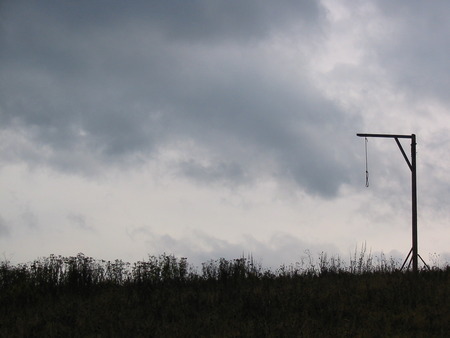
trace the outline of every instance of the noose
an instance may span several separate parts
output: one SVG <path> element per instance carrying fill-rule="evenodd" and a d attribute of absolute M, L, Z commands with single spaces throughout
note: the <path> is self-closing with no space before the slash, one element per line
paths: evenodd
<path fill-rule="evenodd" d="M 368 140 L 366 136 L 365 141 L 365 169 L 366 181 L 365 186 L 368 187 L 369 187 L 369 179 L 368 162 Z"/>

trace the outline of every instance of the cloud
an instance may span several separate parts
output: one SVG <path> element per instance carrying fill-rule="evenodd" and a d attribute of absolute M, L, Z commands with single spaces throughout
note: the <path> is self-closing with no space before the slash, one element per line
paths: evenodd
<path fill-rule="evenodd" d="M 67 219 L 71 225 L 82 230 L 88 230 L 92 231 L 93 229 L 86 220 L 86 218 L 84 215 L 77 213 L 70 213 L 67 215 Z"/>
<path fill-rule="evenodd" d="M 184 252 L 194 252 L 195 235 L 180 235 L 183 225 L 200 230 L 198 242 L 212 244 L 205 252 L 233 252 L 247 246 L 268 255 L 284 255 L 277 247 L 292 251 L 298 245 L 313 248 L 318 237 L 345 246 L 350 241 L 377 239 L 379 244 L 395 246 L 404 235 L 395 224 L 410 224 L 410 173 L 393 140 L 369 141 L 370 190 L 364 190 L 364 141 L 355 137 L 356 132 L 416 133 L 418 137 L 419 192 L 420 214 L 444 234 L 448 218 L 445 208 L 449 190 L 447 149 L 449 145 L 448 88 L 449 8 L 442 0 L 425 5 L 417 1 L 398 3 L 384 1 L 247 1 L 243 2 L 196 0 L 186 2 L 136 1 L 127 4 L 109 1 L 43 2 L 1 1 L 0 13 L 0 167 L 4 183 L 20 196 L 18 203 L 3 198 L 3 218 L 22 225 L 12 233 L 23 243 L 28 233 L 23 224 L 37 224 L 34 230 L 46 244 L 58 234 L 61 249 L 73 242 L 70 233 L 88 235 L 94 243 L 102 233 L 103 248 L 115 249 L 124 226 L 148 224 L 156 228 L 156 241 L 177 248 L 180 237 L 189 241 Z M 271 229 L 285 217 L 287 221 L 276 229 L 298 238 L 314 238 L 305 242 L 278 240 Z M 387 241 L 374 228 L 390 230 L 391 224 L 398 236 Z M 241 237 L 243 225 L 247 226 L 252 237 Z M 140 251 L 143 247 L 123 250 L 125 255 Z M 82 227 L 91 227 L 96 230 L 86 234 Z M 269 219 L 265 212 L 270 209 L 274 212 Z M 105 196 L 117 196 L 104 203 Z"/>
<path fill-rule="evenodd" d="M 315 260 L 321 252 L 326 252 L 332 255 L 339 254 L 337 247 L 329 243 L 309 243 L 289 234 L 279 232 L 274 234 L 266 241 L 259 240 L 250 235 L 243 236 L 239 242 L 234 242 L 218 238 L 199 230 L 195 230 L 187 232 L 181 237 L 175 237 L 167 234 L 161 235 L 149 228 L 142 227 L 130 231 L 129 235 L 134 241 L 138 238 L 144 240 L 149 250 L 149 254 L 159 255 L 160 253 L 173 254 L 178 257 L 187 257 L 189 262 L 198 267 L 205 262 L 221 258 L 230 259 L 252 256 L 257 262 L 261 262 L 265 268 L 275 269 L 279 267 L 283 264 L 287 264 L 301 263 L 309 254 L 311 259 Z"/>
<path fill-rule="evenodd" d="M 10 233 L 10 229 L 7 225 L 4 219 L 0 215 L 0 237 L 9 237 Z"/>
<path fill-rule="evenodd" d="M 63 22 L 70 29 L 78 29 L 85 26 L 88 30 L 99 27 L 109 29 L 115 25 L 122 27 L 127 24 L 144 23 L 167 39 L 185 40 L 189 42 L 204 41 L 208 42 L 229 39 L 242 39 L 246 41 L 250 39 L 259 39 L 275 31 L 283 30 L 293 25 L 298 25 L 306 32 L 316 29 L 317 23 L 321 15 L 320 4 L 315 1 L 305 0 L 301 1 L 281 0 L 276 4 L 266 0 L 261 1 L 251 0 L 243 4 L 220 0 L 216 1 L 198 0 L 187 2 L 177 2 L 141 1 L 125 4 L 118 2 L 98 1 L 94 4 L 88 1 L 82 1 L 76 4 L 72 3 L 61 3 L 57 1 L 46 1 L 33 9 L 38 10 L 48 17 L 58 17 L 59 22 Z"/>
<path fill-rule="evenodd" d="M 404 90 L 409 94 L 408 99 L 413 100 L 417 99 L 422 100 L 426 97 L 439 100 L 446 104 L 450 103 L 447 90 L 450 86 L 450 81 L 447 75 L 450 71 L 450 63 L 447 58 L 450 53 L 450 24 L 448 18 L 450 14 L 450 8 L 446 1 L 440 0 L 429 4 L 419 1 L 403 2 L 378 1 L 373 3 L 378 13 L 376 17 L 379 22 L 384 24 L 382 39 L 375 37 L 368 40 L 366 46 L 371 56 L 369 60 L 380 65 L 398 88 Z"/>
<path fill-rule="evenodd" d="M 22 137 L 27 147 L 15 150 L 22 161 L 38 161 L 65 171 L 90 174 L 103 168 L 136 165 L 141 159 L 157 157 L 163 150 L 189 141 L 204 150 L 210 165 L 198 165 L 203 161 L 187 153 L 177 166 L 177 172 L 192 178 L 204 173 L 203 180 L 242 183 L 261 175 L 272 176 L 292 182 L 314 194 L 333 197 L 341 184 L 349 181 L 348 166 L 342 159 L 352 160 L 351 156 L 324 144 L 319 135 L 323 133 L 342 135 L 352 132 L 356 120 L 349 117 L 311 85 L 305 66 L 308 62 L 304 54 L 322 38 L 323 9 L 314 1 L 276 3 L 253 1 L 238 5 L 231 2 L 196 1 L 175 6 L 169 3 L 152 2 L 135 4 L 126 9 L 116 3 L 104 8 L 98 4 L 86 10 L 80 5 L 45 2 L 39 5 L 25 6 L 6 3 L 4 11 L 5 18 L 1 38 L 5 49 L 2 59 L 1 121 L 4 128 L 16 131 L 12 137 Z M 283 50 L 285 41 L 298 45 L 299 52 L 292 56 Z M 332 172 L 327 170 L 330 159 L 334 163 Z"/>

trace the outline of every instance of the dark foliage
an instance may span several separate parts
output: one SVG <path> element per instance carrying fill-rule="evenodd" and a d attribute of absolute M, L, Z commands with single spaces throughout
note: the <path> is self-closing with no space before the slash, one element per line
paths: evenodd
<path fill-rule="evenodd" d="M 5 337 L 191 337 L 244 337 L 353 336 L 397 336 L 401 337 L 422 336 L 446 337 L 450 331 L 450 267 L 438 268 L 415 273 L 398 271 L 394 262 L 381 259 L 375 266 L 371 256 L 355 255 L 348 267 L 338 258 L 329 258 L 323 253 L 315 263 L 311 258 L 305 263 L 281 267 L 274 272 L 265 270 L 250 257 L 231 260 L 222 259 L 204 263 L 200 273 L 184 259 L 169 255 L 151 256 L 147 261 L 131 264 L 118 260 L 111 262 L 95 260 L 82 254 L 68 258 L 54 256 L 15 266 L 5 262 L 0 263 L 0 336 Z"/>

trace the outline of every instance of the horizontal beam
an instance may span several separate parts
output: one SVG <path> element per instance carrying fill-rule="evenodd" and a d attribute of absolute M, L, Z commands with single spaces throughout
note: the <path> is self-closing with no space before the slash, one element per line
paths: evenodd
<path fill-rule="evenodd" d="M 407 138 L 412 139 L 414 134 L 410 135 L 404 135 L 386 134 L 372 134 L 358 133 L 357 136 L 362 137 L 370 137 L 389 138 Z"/>

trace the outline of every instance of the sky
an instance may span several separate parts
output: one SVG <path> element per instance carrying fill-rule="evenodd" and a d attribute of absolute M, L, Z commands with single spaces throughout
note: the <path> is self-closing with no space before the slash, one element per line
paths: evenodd
<path fill-rule="evenodd" d="M 168 1 L 38 1 L 4 0 L 0 2 L 0 251 L 1 259 L 17 263 L 54 255 L 72 256 L 81 253 L 99 259 L 134 262 L 164 253 L 186 258 L 194 265 L 222 257 L 230 259 L 251 255 L 265 267 L 300 262 L 309 253 L 314 257 L 323 252 L 346 259 L 363 245 L 378 258 L 382 253 L 402 261 L 411 248 L 411 173 L 393 139 L 369 138 L 367 144 L 369 187 L 365 187 L 365 140 L 355 133 L 417 134 L 419 254 L 428 263 L 444 263 L 450 261 L 450 95 L 450 3 L 445 0 L 426 1 L 348 0 L 257 0 L 235 1 L 216 0 Z M 410 139 L 401 140 L 406 153 L 410 155 Z"/>

